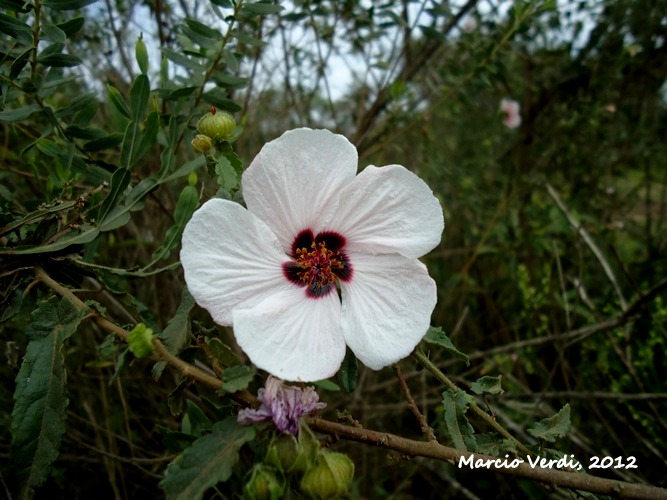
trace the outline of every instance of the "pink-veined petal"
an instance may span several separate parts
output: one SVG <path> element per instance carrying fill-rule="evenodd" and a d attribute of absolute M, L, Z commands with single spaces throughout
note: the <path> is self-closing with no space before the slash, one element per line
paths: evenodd
<path fill-rule="evenodd" d="M 282 265 L 287 259 L 276 237 L 264 223 L 237 203 L 220 199 L 211 199 L 195 212 L 184 229 L 180 256 L 188 289 L 198 303 L 208 311 L 216 322 L 222 325 L 232 325 L 232 309 L 239 306 L 250 307 L 285 288 L 293 286 L 283 276 Z"/>
<path fill-rule="evenodd" d="M 337 294 L 333 293 L 316 299 L 308 298 L 303 289 L 291 284 L 289 289 L 274 294 L 252 308 L 234 310 L 233 319 L 235 336 L 239 345 L 256 366 L 283 380 L 300 381 L 307 382 L 325 379 L 334 375 L 341 365 L 345 352 L 345 344 L 340 329 L 340 301 Z"/>
<path fill-rule="evenodd" d="M 430 323 L 431 314 L 437 301 L 436 285 L 421 262 L 406 258 L 398 254 L 368 255 L 351 254 L 350 258 L 355 267 L 355 275 L 349 283 L 341 283 L 342 295 L 342 314 L 341 327 L 346 343 L 361 362 L 370 368 L 377 370 L 408 356 L 426 333 Z"/>
<path fill-rule="evenodd" d="M 314 130 L 302 128 L 286 132 L 280 137 L 266 144 L 252 162 L 243 175 L 242 182 L 244 196 L 248 209 L 267 223 L 278 237 L 284 249 L 289 249 L 295 236 L 304 229 L 311 229 L 316 235 L 322 228 L 322 221 L 327 219 L 337 206 L 337 199 L 342 187 L 354 179 L 357 169 L 358 155 L 355 147 L 344 137 L 325 130 Z"/>
<path fill-rule="evenodd" d="M 381 167 L 367 166 L 345 189 L 341 195 L 340 205 L 330 224 L 330 229 L 344 235 L 347 241 L 345 251 L 377 254 L 378 253 L 399 253 L 410 258 L 417 258 L 427 253 L 439 244 L 444 226 L 442 207 L 427 184 L 413 173 L 398 164 Z"/>

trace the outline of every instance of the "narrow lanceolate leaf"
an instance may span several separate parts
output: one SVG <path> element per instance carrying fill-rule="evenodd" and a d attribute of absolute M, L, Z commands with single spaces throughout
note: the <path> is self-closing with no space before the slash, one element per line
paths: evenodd
<path fill-rule="evenodd" d="M 11 428 L 12 434 L 11 460 L 16 474 L 20 478 L 24 492 L 30 495 L 31 490 L 40 485 L 47 479 L 52 462 L 58 457 L 61 439 L 64 432 L 67 401 L 66 386 L 66 378 L 62 348 L 65 340 L 75 332 L 84 314 L 65 298 L 60 299 L 54 297 L 41 303 L 31 316 L 32 321 L 26 331 L 29 342 L 16 382 Z"/>
<path fill-rule="evenodd" d="M 213 425 L 212 432 L 196 440 L 190 448 L 186 449 L 182 456 L 170 465 L 165 478 L 160 482 L 160 486 L 164 489 L 168 500 L 193 500 L 201 498 L 207 489 L 222 481 L 225 481 L 231 477 L 233 467 L 238 461 L 240 448 L 247 442 L 254 438 L 255 432 L 254 427 L 243 427 L 239 425 L 234 417 L 230 417 Z"/>
<path fill-rule="evenodd" d="M 111 210 L 117 206 L 123 195 L 131 180 L 131 175 L 130 171 L 124 168 L 119 168 L 114 173 L 111 180 L 109 193 L 102 204 L 99 211 L 97 218 L 99 224 L 103 224 L 105 219 Z"/>
<path fill-rule="evenodd" d="M 169 255 L 170 251 L 178 245 L 184 228 L 186 224 L 190 219 L 199 202 L 199 193 L 195 187 L 187 185 L 183 190 L 179 198 L 174 214 L 174 225 L 168 229 L 165 237 L 165 241 L 163 245 L 155 251 L 152 257 L 154 263 Z"/>
<path fill-rule="evenodd" d="M 80 245 L 88 243 L 92 241 L 98 236 L 100 231 L 96 227 L 90 226 L 81 226 L 78 230 L 74 230 L 68 233 L 54 242 L 49 244 L 25 249 L 18 249 L 11 252 L 11 254 L 18 255 L 26 255 L 55 252 L 62 250 L 73 245 Z"/>
<path fill-rule="evenodd" d="M 142 120 L 146 112 L 148 106 L 150 90 L 150 82 L 148 77 L 144 74 L 140 74 L 136 78 L 132 86 L 130 93 L 130 107 L 132 119 L 136 121 Z"/>
<path fill-rule="evenodd" d="M 46 66 L 59 67 L 71 67 L 76 66 L 82 63 L 82 61 L 79 57 L 72 55 L 68 54 L 64 54 L 54 53 L 38 58 L 38 62 Z"/>
<path fill-rule="evenodd" d="M 430 327 L 423 339 L 426 343 L 439 346 L 455 356 L 466 362 L 467 366 L 469 363 L 469 359 L 467 355 L 456 348 L 444 331 L 442 331 L 441 327 Z"/>
<path fill-rule="evenodd" d="M 88 5 L 96 2 L 98 0 L 44 0 L 41 2 L 41 6 L 51 8 L 55 10 L 73 10 L 80 9 Z"/>
<path fill-rule="evenodd" d="M 26 24 L 11 16 L 4 14 L 0 13 L 0 32 L 10 36 L 10 37 L 17 38 L 24 36 L 29 37 L 31 33 L 31 29 L 29 25 Z"/>
<path fill-rule="evenodd" d="M 174 316 L 169 322 L 167 326 L 159 336 L 162 341 L 169 352 L 174 355 L 178 355 L 188 344 L 191 331 L 190 312 L 196 303 L 186 287 L 184 288 L 181 295 L 181 302 Z M 164 361 L 159 361 L 153 368 L 152 373 L 154 378 L 159 378 L 166 364 Z"/>
<path fill-rule="evenodd" d="M 569 430 L 571 424 L 570 415 L 570 409 L 569 404 L 565 404 L 565 406 L 556 414 L 551 417 L 542 420 L 536 423 L 531 427 L 527 429 L 528 433 L 537 438 L 545 440 L 553 443 L 557 438 L 565 436 Z"/>
<path fill-rule="evenodd" d="M 465 416 L 470 400 L 468 395 L 463 391 L 458 391 L 456 394 L 450 389 L 442 393 L 443 399 L 442 401 L 444 409 L 444 419 L 447 431 L 452 441 L 453 445 L 456 449 L 470 451 L 476 451 L 476 444 L 474 436 L 474 430 Z"/>
<path fill-rule="evenodd" d="M 109 98 L 118 111 L 126 117 L 131 119 L 131 115 L 130 111 L 121 94 L 116 88 L 110 85 L 107 85 L 107 89 Z"/>
<path fill-rule="evenodd" d="M 36 104 L 33 104 L 16 109 L 8 110 L 0 112 L 0 121 L 12 122 L 17 121 L 24 120 L 32 114 L 36 112 L 41 110 L 40 106 Z"/>
<path fill-rule="evenodd" d="M 241 12 L 244 14 L 252 16 L 253 15 L 265 15 L 272 14 L 280 12 L 284 8 L 279 5 L 261 2 L 257 2 L 253 3 L 244 3 Z"/>

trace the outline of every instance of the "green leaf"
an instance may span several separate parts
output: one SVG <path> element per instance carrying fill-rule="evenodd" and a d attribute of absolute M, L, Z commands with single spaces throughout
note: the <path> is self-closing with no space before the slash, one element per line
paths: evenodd
<path fill-rule="evenodd" d="M 130 171 L 124 168 L 118 168 L 112 176 L 109 193 L 100 207 L 97 217 L 98 224 L 103 224 L 110 211 L 117 206 L 123 195 L 131 180 L 131 175 Z"/>
<path fill-rule="evenodd" d="M 51 8 L 55 10 L 73 10 L 80 9 L 86 6 L 96 2 L 98 0 L 42 0 L 41 5 L 45 7 Z"/>
<path fill-rule="evenodd" d="M 136 78 L 132 86 L 130 93 L 130 102 L 131 118 L 136 121 L 141 121 L 144 117 L 148 106 L 150 90 L 150 82 L 148 77 L 144 74 L 140 74 Z"/>
<path fill-rule="evenodd" d="M 83 17 L 78 17 L 66 21 L 57 25 L 57 27 L 61 29 L 69 39 L 73 35 L 79 32 L 83 27 L 85 21 Z"/>
<path fill-rule="evenodd" d="M 147 327 L 144 323 L 141 323 L 136 325 L 130 333 L 127 339 L 129 350 L 138 358 L 146 357 L 152 354 L 155 348 L 152 341 L 153 337 L 153 330 Z"/>
<path fill-rule="evenodd" d="M 0 14 L 0 33 L 4 33 L 13 38 L 27 37 L 29 39 L 31 36 L 32 31 L 30 26 L 22 22 L 11 16 L 1 13 Z"/>
<path fill-rule="evenodd" d="M 480 378 L 476 381 L 471 384 L 471 390 L 475 393 L 479 395 L 486 394 L 491 394 L 496 395 L 501 394 L 505 391 L 502 388 L 501 383 L 502 375 L 496 377 L 490 376 L 484 376 Z"/>
<path fill-rule="evenodd" d="M 221 156 L 216 159 L 215 172 L 217 176 L 217 182 L 220 188 L 230 191 L 238 187 L 238 181 L 236 173 L 230 161 L 225 156 Z"/>
<path fill-rule="evenodd" d="M 146 126 L 144 130 L 140 141 L 138 147 L 135 152 L 135 156 L 132 160 L 132 164 L 134 164 L 139 160 L 147 153 L 148 153 L 155 143 L 160 129 L 160 117 L 158 111 L 154 111 L 149 114 L 146 122 Z"/>
<path fill-rule="evenodd" d="M 192 59 L 180 53 L 168 48 L 162 48 L 162 53 L 171 61 L 178 65 L 191 70 L 195 75 L 200 74 L 204 75 L 206 69 L 203 65 Z M 199 83 L 197 82 L 191 82 L 194 83 Z"/>
<path fill-rule="evenodd" d="M 146 74 L 148 70 L 149 65 L 148 54 L 146 46 L 143 40 L 143 32 L 138 38 L 135 47 L 135 56 L 139 67 L 142 74 Z"/>
<path fill-rule="evenodd" d="M 463 391 L 459 391 L 455 394 L 450 388 L 442 393 L 443 398 L 442 402 L 444 409 L 444 419 L 447 431 L 452 441 L 453 446 L 457 449 L 468 451 L 476 451 L 476 442 L 474 436 L 474 430 L 465 416 L 471 398 Z"/>
<path fill-rule="evenodd" d="M 528 433 L 537 438 L 550 442 L 554 442 L 557 438 L 565 436 L 569 430 L 571 424 L 570 415 L 570 408 L 569 404 L 565 404 L 565 406 L 556 414 L 551 417 L 544 419 L 527 429 Z"/>
<path fill-rule="evenodd" d="M 422 340 L 428 344 L 437 345 L 464 361 L 469 366 L 469 359 L 467 355 L 456 348 L 444 331 L 442 331 L 441 327 L 429 327 L 429 329 Z"/>
<path fill-rule="evenodd" d="M 26 249 L 20 249 L 10 252 L 11 254 L 18 255 L 28 255 L 32 254 L 56 252 L 73 245 L 79 245 L 88 243 L 92 241 L 98 236 L 100 231 L 96 227 L 83 225 L 77 230 L 75 230 L 68 233 L 54 242 L 46 245 L 34 247 Z"/>
<path fill-rule="evenodd" d="M 214 359 L 214 363 L 216 362 L 223 366 L 231 366 L 239 364 L 241 361 L 237 353 L 219 339 L 214 337 L 212 338 L 207 337 L 205 341 Z"/>
<path fill-rule="evenodd" d="M 195 300 L 189 292 L 187 288 L 184 288 L 181 295 L 181 302 L 174 316 L 170 320 L 167 326 L 159 336 L 163 342 L 168 352 L 176 356 L 188 345 L 191 331 L 190 312 L 195 304 Z M 155 379 L 159 378 L 166 364 L 164 361 L 159 361 L 152 370 L 152 374 Z"/>
<path fill-rule="evenodd" d="M 134 165 L 134 161 L 137 156 L 137 151 L 141 142 L 143 135 L 140 129 L 139 123 L 136 121 L 131 121 L 127 126 L 121 147 L 121 152 L 120 161 L 122 168 L 129 169 Z"/>
<path fill-rule="evenodd" d="M 233 393 L 247 388 L 254 377 L 254 373 L 252 369 L 245 365 L 235 365 L 237 366 L 232 366 L 225 369 L 222 374 L 222 382 L 221 393 Z"/>
<path fill-rule="evenodd" d="M 214 106 L 218 109 L 226 111 L 232 113 L 240 111 L 242 108 L 237 104 L 233 101 L 227 98 L 223 90 L 218 88 L 216 88 L 202 95 L 205 102 Z"/>
<path fill-rule="evenodd" d="M 130 211 L 135 211 L 141 209 L 143 200 L 148 194 L 157 188 L 158 184 L 156 180 L 152 178 L 145 178 L 134 186 L 132 188 L 125 201 L 125 208 Z"/>
<path fill-rule="evenodd" d="M 0 112 L 0 121 L 13 122 L 23 120 L 25 119 L 34 113 L 41 110 L 40 106 L 36 103 L 16 109 L 8 110 Z"/>
<path fill-rule="evenodd" d="M 196 208 L 199 202 L 199 192 L 192 186 L 188 185 L 182 191 L 176 206 L 174 214 L 174 225 L 167 230 L 164 244 L 153 253 L 151 265 L 169 255 L 170 251 L 179 244 L 181 235 L 186 224 L 190 219 Z"/>
<path fill-rule="evenodd" d="M 192 172 L 200 168 L 205 165 L 206 161 L 204 156 L 200 155 L 186 163 L 170 175 L 162 179 L 161 183 L 168 182 L 182 177 L 187 176 Z"/>
<path fill-rule="evenodd" d="M 243 4 L 241 12 L 245 14 L 256 15 L 261 15 L 274 14 L 280 12 L 284 8 L 279 5 L 261 2 Z"/>
<path fill-rule="evenodd" d="M 216 72 L 212 77 L 213 79 L 219 86 L 227 88 L 238 89 L 246 87 L 249 83 L 250 79 L 246 77 L 241 77 L 234 75 L 226 73 L 220 72 Z"/>
<path fill-rule="evenodd" d="M 219 31 L 212 28 L 194 19 L 186 18 L 185 21 L 186 25 L 195 33 L 205 38 L 212 40 L 222 40 L 222 35 Z"/>
<path fill-rule="evenodd" d="M 120 113 L 129 119 L 133 118 L 128 107 L 119 91 L 114 87 L 108 84 L 107 89 L 109 97 L 112 103 Z"/>
<path fill-rule="evenodd" d="M 357 359 L 353 352 L 348 348 L 347 348 L 345 357 L 338 373 L 338 379 L 343 389 L 348 393 L 353 392 L 356 387 L 358 372 L 358 366 Z"/>
<path fill-rule="evenodd" d="M 75 332 L 84 314 L 65 298 L 60 299 L 53 297 L 41 303 L 31 316 L 31 322 L 26 331 L 29 342 L 20 370 L 17 376 L 11 427 L 12 437 L 11 458 L 27 496 L 47 479 L 52 462 L 57 458 L 62 435 L 65 431 L 65 424 L 67 400 L 66 387 L 66 376 L 62 349 L 64 341 Z"/>
<path fill-rule="evenodd" d="M 186 449 L 182 456 L 170 465 L 165 478 L 160 482 L 160 486 L 164 489 L 168 500 L 193 500 L 201 498 L 207 489 L 222 481 L 226 481 L 231 477 L 233 469 L 239 458 L 239 451 L 244 444 L 255 437 L 255 428 L 250 426 L 243 427 L 238 424 L 235 417 L 230 417 L 213 425 L 211 434 L 206 435 L 196 440 L 190 448 Z"/>
<path fill-rule="evenodd" d="M 67 54 L 55 53 L 53 54 L 49 54 L 38 58 L 38 62 L 46 66 L 59 67 L 71 67 L 76 66 L 82 63 L 82 60 L 78 57 L 73 55 Z"/>
<path fill-rule="evenodd" d="M 27 63 L 30 55 L 34 49 L 31 47 L 18 56 L 12 63 L 10 69 L 10 73 L 9 78 L 12 80 L 16 79 L 20 73 Z"/>
<path fill-rule="evenodd" d="M 24 0 L 0 0 L 0 7 L 15 12 L 26 13 L 33 9 L 33 6 L 28 2 Z"/>
<path fill-rule="evenodd" d="M 264 41 L 241 33 L 234 33 L 233 36 L 241 43 L 255 47 L 264 47 L 268 43 Z"/>
<path fill-rule="evenodd" d="M 113 134 L 102 137 L 86 142 L 83 146 L 83 151 L 88 152 L 96 152 L 114 148 L 121 144 L 125 134 L 117 133 L 118 134 Z"/>
<path fill-rule="evenodd" d="M 43 24 L 41 27 L 45 39 L 52 42 L 65 43 L 67 38 L 66 34 L 63 30 L 56 26 L 48 24 Z"/>

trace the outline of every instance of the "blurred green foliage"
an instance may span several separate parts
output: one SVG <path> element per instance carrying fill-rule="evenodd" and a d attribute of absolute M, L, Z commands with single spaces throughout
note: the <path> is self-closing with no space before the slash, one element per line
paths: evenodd
<path fill-rule="evenodd" d="M 231 332 L 215 325 L 185 291 L 177 254 L 181 231 L 198 203 L 214 195 L 241 201 L 240 174 L 262 145 L 290 128 L 302 126 L 333 128 L 357 143 L 362 165 L 402 164 L 420 174 L 443 202 L 446 224 L 443 243 L 423 260 L 438 283 L 439 302 L 431 323 L 450 333 L 455 349 L 424 343 L 433 362 L 463 389 L 484 376 L 502 376 L 502 390 L 476 396 L 522 444 L 545 446 L 526 430 L 569 404 L 571 429 L 552 446 L 586 464 L 590 456 L 637 457 L 638 470 L 597 470 L 600 475 L 667 487 L 667 375 L 666 371 L 667 297 L 667 116 L 665 107 L 667 4 L 647 0 L 451 2 L 393 1 L 200 2 L 97 2 L 86 0 L 0 1 L 0 256 L 2 352 L 0 367 L 0 490 L 13 497 L 62 498 L 133 498 L 162 496 L 159 485 L 168 464 L 182 451 L 215 448 L 214 439 L 230 439 L 239 450 L 252 433 L 217 425 L 234 410 L 228 399 L 163 367 L 133 358 L 126 346 L 89 321 L 51 346 L 65 356 L 52 367 L 53 379 L 66 373 L 69 404 L 53 422 L 62 444 L 20 484 L 16 472 L 17 423 L 15 402 L 29 392 L 19 379 L 22 360 L 34 358 L 32 312 L 47 307 L 48 289 L 36 283 L 33 269 L 38 266 L 59 283 L 72 287 L 93 309 L 130 330 L 141 322 L 186 362 L 237 368 L 229 389 L 262 386 L 245 364 Z M 342 442 L 333 446 L 351 457 L 357 469 L 350 496 L 406 498 L 549 496 L 548 490 L 527 481 L 457 469 L 450 465 Z M 325 417 L 357 420 L 367 427 L 419 439 L 420 431 L 389 370 L 373 372 L 361 366 L 356 380 L 321 386 Z M 455 398 L 409 359 L 402 367 L 419 408 L 443 442 L 500 454 L 512 448 L 467 411 L 470 395 Z M 240 126 L 234 143 L 219 141 L 215 158 L 198 155 L 190 148 L 199 118 L 212 106 L 232 113 Z M 244 479 L 267 444 L 252 442 L 239 457 L 219 457 L 226 481 L 208 491 L 208 498 L 240 498 Z M 522 124 L 514 130 L 503 126 L 499 103 L 506 96 L 520 102 Z M 451 355 L 458 349 L 469 355 L 469 366 Z M 455 419 L 445 417 L 445 406 L 458 407 Z M 202 491 L 217 481 L 196 483 Z"/>

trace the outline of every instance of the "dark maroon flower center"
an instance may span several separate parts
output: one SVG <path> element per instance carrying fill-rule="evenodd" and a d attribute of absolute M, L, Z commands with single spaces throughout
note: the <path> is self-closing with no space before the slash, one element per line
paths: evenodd
<path fill-rule="evenodd" d="M 288 280 L 299 286 L 306 287 L 306 292 L 309 297 L 314 298 L 322 297 L 336 289 L 338 280 L 349 281 L 352 276 L 352 269 L 347 256 L 343 249 L 345 245 L 345 238 L 337 233 L 333 232 L 321 232 L 316 237 L 310 229 L 299 232 L 294 240 L 291 250 L 291 255 L 294 260 L 283 264 L 283 271 Z"/>

